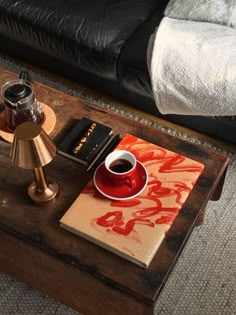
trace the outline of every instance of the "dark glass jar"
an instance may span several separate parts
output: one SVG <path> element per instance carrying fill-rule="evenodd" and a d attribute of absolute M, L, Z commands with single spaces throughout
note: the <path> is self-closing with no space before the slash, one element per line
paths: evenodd
<path fill-rule="evenodd" d="M 44 114 L 42 108 L 40 104 L 37 100 L 34 94 L 33 87 L 31 83 L 22 79 L 10 81 L 3 85 L 2 88 L 1 93 L 4 99 L 5 111 L 5 123 L 7 128 L 10 132 L 14 132 L 15 128 L 20 124 L 24 122 L 32 121 L 38 123 L 42 123 L 44 118 Z"/>

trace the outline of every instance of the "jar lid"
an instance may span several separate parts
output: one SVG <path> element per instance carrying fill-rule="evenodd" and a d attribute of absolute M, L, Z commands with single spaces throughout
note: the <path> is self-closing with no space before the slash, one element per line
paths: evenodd
<path fill-rule="evenodd" d="M 7 89 L 5 93 L 5 97 L 10 100 L 15 101 L 17 101 L 25 97 L 26 95 L 26 90 L 25 85 L 19 84 L 15 84 Z"/>
<path fill-rule="evenodd" d="M 6 103 L 7 106 L 14 109 L 18 108 L 19 109 L 24 109 L 32 105 L 32 103 L 34 100 L 33 94 L 28 100 L 28 97 L 32 94 L 32 90 L 29 86 L 22 84 L 18 83 L 11 86 L 5 91 L 4 96 Z M 19 102 L 19 101 L 24 100 L 25 98 L 25 103 L 24 101 L 20 103 Z"/>

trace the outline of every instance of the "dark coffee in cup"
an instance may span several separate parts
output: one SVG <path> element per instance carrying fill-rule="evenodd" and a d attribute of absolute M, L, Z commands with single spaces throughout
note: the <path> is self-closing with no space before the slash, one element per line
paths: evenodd
<path fill-rule="evenodd" d="M 111 171 L 115 172 L 116 173 L 123 173 L 127 172 L 132 169 L 133 166 L 131 162 L 125 159 L 118 159 L 116 160 L 115 160 L 111 163 L 109 167 Z"/>
<path fill-rule="evenodd" d="M 110 179 L 111 183 L 115 186 L 123 186 L 127 189 L 131 189 L 135 187 L 136 185 L 136 167 L 137 161 L 135 156 L 130 152 L 126 150 L 115 150 L 108 154 L 108 155 L 105 160 L 105 167 L 107 171 L 106 174 Z"/>

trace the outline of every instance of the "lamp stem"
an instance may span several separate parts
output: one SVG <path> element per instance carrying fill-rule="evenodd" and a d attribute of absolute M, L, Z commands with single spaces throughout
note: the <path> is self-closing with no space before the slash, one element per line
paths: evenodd
<path fill-rule="evenodd" d="M 44 171 L 42 167 L 38 167 L 33 169 L 34 177 L 36 185 L 36 190 L 40 191 L 44 191 L 46 190 L 48 186 L 46 177 L 44 173 Z"/>
<path fill-rule="evenodd" d="M 37 205 L 43 205 L 53 199 L 57 194 L 58 190 L 58 186 L 56 183 L 49 181 L 48 182 L 44 173 L 43 167 L 37 167 L 33 169 L 34 178 L 34 182 L 30 185 L 28 189 L 28 193 L 30 197 L 35 203 Z"/>

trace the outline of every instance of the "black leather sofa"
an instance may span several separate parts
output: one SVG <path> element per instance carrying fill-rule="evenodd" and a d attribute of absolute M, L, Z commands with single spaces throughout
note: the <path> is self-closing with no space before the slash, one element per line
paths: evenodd
<path fill-rule="evenodd" d="M 83 0 L 24 0 L 20 1 L 8 0 L 0 0 L 0 31 L 1 51 L 14 57 L 18 57 L 36 65 L 47 69 L 106 93 L 128 103 L 132 106 L 170 121 L 175 122 L 207 134 L 230 143 L 236 143 L 235 122 L 233 117 L 211 117 L 168 115 L 163 116 L 159 112 L 153 98 L 147 66 L 146 55 L 149 37 L 161 21 L 168 0 Z"/>

